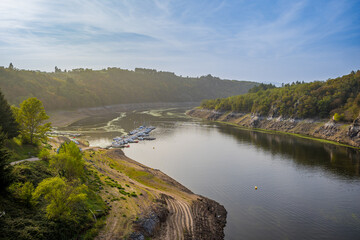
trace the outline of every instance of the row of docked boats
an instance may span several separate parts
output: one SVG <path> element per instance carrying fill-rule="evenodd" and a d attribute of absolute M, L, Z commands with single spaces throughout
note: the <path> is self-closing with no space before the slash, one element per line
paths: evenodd
<path fill-rule="evenodd" d="M 155 140 L 155 138 L 149 136 L 150 132 L 154 130 L 156 128 L 152 126 L 147 127 L 145 126 L 140 126 L 140 127 L 131 131 L 126 135 L 113 138 L 113 141 L 111 147 L 118 148 L 129 147 L 129 143 L 138 143 L 139 141 L 150 140 Z"/>

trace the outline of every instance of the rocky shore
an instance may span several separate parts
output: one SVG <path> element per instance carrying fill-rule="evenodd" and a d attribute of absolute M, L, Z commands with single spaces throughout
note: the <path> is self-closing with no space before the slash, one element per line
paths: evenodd
<path fill-rule="evenodd" d="M 195 108 L 186 113 L 190 116 L 215 121 L 225 122 L 248 128 L 270 130 L 302 135 L 328 140 L 358 148 L 360 147 L 360 116 L 350 124 L 338 123 L 332 120 L 316 119 L 302 119 L 284 118 L 280 116 L 275 117 L 271 116 L 266 117 L 253 114 L 230 112 L 224 112 L 206 109 Z"/>

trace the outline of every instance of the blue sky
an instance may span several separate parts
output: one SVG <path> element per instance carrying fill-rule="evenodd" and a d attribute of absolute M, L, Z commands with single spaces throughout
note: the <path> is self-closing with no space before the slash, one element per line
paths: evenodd
<path fill-rule="evenodd" d="M 282 82 L 322 80 L 343 75 L 360 68 L 360 0 L 307 0 L 301 1 L 271 0 L 209 0 L 205 1 L 201 0 L 162 0 L 64 0 L 60 1 L 40 0 L 0 0 L 0 66 L 8 66 L 11 61 L 16 68 L 51 71 L 57 66 L 62 69 L 83 68 L 103 69 L 109 66 L 127 69 L 142 67 L 174 72 L 178 75 L 187 76 L 198 76 L 209 74 L 223 78 L 264 82 Z"/>

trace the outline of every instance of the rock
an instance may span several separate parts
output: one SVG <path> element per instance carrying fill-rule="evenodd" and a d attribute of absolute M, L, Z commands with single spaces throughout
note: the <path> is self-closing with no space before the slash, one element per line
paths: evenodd
<path fill-rule="evenodd" d="M 326 137 L 334 136 L 339 130 L 339 129 L 334 120 L 330 120 L 321 127 L 319 128 L 318 133 Z"/>
<path fill-rule="evenodd" d="M 211 112 L 211 113 L 209 117 L 207 117 L 211 120 L 217 120 L 221 115 L 222 117 L 223 112 L 215 111 L 216 110 L 212 111 Z"/>
<path fill-rule="evenodd" d="M 259 117 L 257 116 L 251 116 L 251 120 L 250 125 L 252 127 L 257 127 L 260 121 Z"/>
<path fill-rule="evenodd" d="M 192 205 L 192 212 L 198 212 L 194 219 L 194 231 L 191 238 L 184 238 L 186 239 L 209 240 L 219 240 L 224 239 L 224 228 L 226 224 L 226 220 L 227 212 L 223 206 L 216 202 L 207 198 L 203 197 L 202 200 L 195 201 Z"/>
<path fill-rule="evenodd" d="M 347 134 L 350 138 L 359 137 L 360 137 L 360 133 L 359 135 L 360 129 L 360 114 L 354 121 L 352 125 L 350 125 L 348 130 Z"/>
<path fill-rule="evenodd" d="M 144 234 L 143 236 L 141 233 L 137 232 L 133 232 L 129 237 L 128 239 L 131 240 L 145 240 Z"/>
<path fill-rule="evenodd" d="M 160 228 L 161 223 L 166 221 L 169 212 L 167 208 L 163 206 L 158 206 L 151 211 L 143 217 L 135 221 L 134 224 L 136 231 L 142 234 L 147 237 L 151 237 L 155 235 L 158 231 Z"/>

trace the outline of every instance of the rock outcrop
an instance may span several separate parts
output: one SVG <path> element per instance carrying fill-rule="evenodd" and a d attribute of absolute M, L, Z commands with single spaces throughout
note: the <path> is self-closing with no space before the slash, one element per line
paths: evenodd
<path fill-rule="evenodd" d="M 191 116 L 206 119 L 232 123 L 247 128 L 254 128 L 286 132 L 304 135 L 333 141 L 356 147 L 360 147 L 360 115 L 352 124 L 338 123 L 333 120 L 315 119 L 301 119 L 285 118 L 277 115 L 277 110 L 273 109 L 271 116 L 265 117 L 254 114 L 236 113 L 222 112 L 205 109 L 191 109 L 187 114 Z"/>

